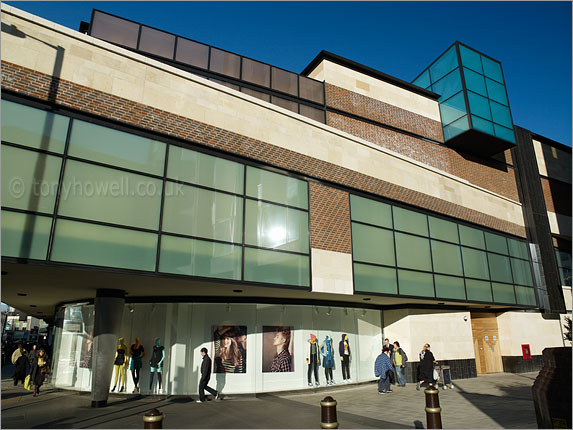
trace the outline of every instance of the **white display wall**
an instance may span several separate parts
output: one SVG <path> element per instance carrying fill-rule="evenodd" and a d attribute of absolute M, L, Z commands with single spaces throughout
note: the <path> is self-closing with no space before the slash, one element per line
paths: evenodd
<path fill-rule="evenodd" d="M 306 359 L 308 354 L 310 333 L 317 336 L 319 348 L 327 335 L 332 338 L 335 363 L 333 374 L 335 383 L 340 385 L 343 381 L 339 351 L 339 343 L 344 333 L 348 335 L 352 358 L 350 365 L 351 381 L 356 382 L 374 380 L 374 362 L 381 349 L 382 341 L 381 316 L 379 310 L 315 306 L 224 303 L 157 303 L 153 304 L 125 304 L 120 337 L 125 337 L 125 344 L 129 347 L 138 336 L 146 352 L 140 378 L 141 394 L 149 393 L 149 362 L 155 338 L 159 337 L 166 353 L 163 371 L 163 387 L 159 393 L 154 382 L 154 393 L 178 395 L 197 394 L 202 357 L 199 351 L 205 346 L 214 362 L 215 348 L 213 340 L 214 328 L 222 326 L 245 326 L 247 331 L 246 346 L 246 373 L 212 373 L 209 385 L 224 394 L 268 392 L 308 388 Z M 57 387 L 86 391 L 90 390 L 91 369 L 79 366 L 85 366 L 85 353 L 78 345 L 85 344 L 90 328 L 84 323 L 85 328 L 79 331 L 57 329 L 53 381 Z M 291 337 L 293 372 L 263 372 L 263 327 L 283 326 L 292 328 Z M 93 320 L 93 304 L 82 307 L 84 318 Z M 126 393 L 131 393 L 134 386 L 131 373 L 128 369 Z M 326 383 L 324 368 L 319 365 L 319 381 L 323 387 Z M 70 376 L 69 368 L 76 368 L 76 377 Z M 115 372 L 110 383 L 110 390 L 113 386 Z"/>

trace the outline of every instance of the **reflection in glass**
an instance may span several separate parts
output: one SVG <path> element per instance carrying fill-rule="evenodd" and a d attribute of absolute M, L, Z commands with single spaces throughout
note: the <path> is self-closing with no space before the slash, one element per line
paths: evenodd
<path fill-rule="evenodd" d="M 399 291 L 400 295 L 434 297 L 433 274 L 402 270 L 398 270 L 398 275 Z"/>
<path fill-rule="evenodd" d="M 355 292 L 362 292 L 388 294 L 397 294 L 397 288 L 396 269 L 390 268 L 380 267 L 369 265 L 354 263 L 354 274 Z"/>
<path fill-rule="evenodd" d="M 3 210 L 1 222 L 1 250 L 2 256 L 45 260 L 46 258 L 52 218 L 48 217 L 12 212 Z"/>
<path fill-rule="evenodd" d="M 352 245 L 354 260 L 357 261 L 394 266 L 396 265 L 394 251 L 394 241 L 392 231 L 377 228 L 355 223 L 352 223 Z"/>
<path fill-rule="evenodd" d="M 351 218 L 353 221 L 357 221 L 388 228 L 392 228 L 392 222 L 391 205 L 351 194 L 350 196 L 351 214 Z"/>
<path fill-rule="evenodd" d="M 266 170 L 248 166 L 247 169 L 246 195 L 259 199 L 270 201 L 296 207 L 303 209 L 308 209 L 308 187 L 307 182 L 291 177 Z"/>
<path fill-rule="evenodd" d="M 298 286 L 310 286 L 310 281 L 309 256 L 249 248 L 244 248 L 244 277 L 245 281 L 261 282 L 268 283 Z"/>

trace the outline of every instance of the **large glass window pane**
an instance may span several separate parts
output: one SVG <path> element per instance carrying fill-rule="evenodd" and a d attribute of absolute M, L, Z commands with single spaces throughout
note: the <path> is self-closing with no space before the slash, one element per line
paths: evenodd
<path fill-rule="evenodd" d="M 488 93 L 488 97 L 493 100 L 507 106 L 508 104 L 506 93 L 504 85 L 498 83 L 490 79 L 486 79 L 486 84 Z"/>
<path fill-rule="evenodd" d="M 445 101 L 440 105 L 441 118 L 443 124 L 448 124 L 454 121 L 462 116 L 466 114 L 466 109 L 464 96 L 463 92 L 459 92 L 458 94 Z"/>
<path fill-rule="evenodd" d="M 399 295 L 434 297 L 433 274 L 402 270 L 398 270 Z"/>
<path fill-rule="evenodd" d="M 240 91 L 251 96 L 258 98 L 267 102 L 271 102 L 271 97 L 269 94 L 263 93 L 263 92 L 250 89 L 251 88 L 242 87 Z"/>
<path fill-rule="evenodd" d="M 242 241 L 242 226 L 243 198 L 190 186 L 168 183 L 166 186 L 162 227 L 163 231 L 210 239 L 239 243 Z M 173 186 L 173 191 L 169 189 L 167 185 Z"/>
<path fill-rule="evenodd" d="M 244 280 L 248 281 L 300 286 L 310 286 L 309 273 L 309 257 L 305 256 L 287 253 L 249 248 L 245 248 L 244 252 L 245 256 L 244 267 Z"/>
<path fill-rule="evenodd" d="M 481 56 L 484 71 L 484 75 L 501 83 L 504 82 L 500 63 L 492 60 L 484 56 Z"/>
<path fill-rule="evenodd" d="M 517 304 L 535 306 L 536 304 L 535 290 L 532 288 L 523 287 L 519 286 L 515 286 L 515 291 L 517 300 Z"/>
<path fill-rule="evenodd" d="M 163 174 L 166 144 L 147 138 L 82 121 L 75 120 L 72 126 L 68 155 L 127 168 L 139 171 L 162 176 Z"/>
<path fill-rule="evenodd" d="M 449 98 L 453 95 L 457 93 L 462 90 L 462 86 L 461 77 L 459 69 L 456 69 L 450 73 L 446 76 L 441 79 L 437 82 L 433 81 L 432 87 L 432 91 L 442 96 L 437 100 L 440 102 Z"/>
<path fill-rule="evenodd" d="M 173 145 L 170 144 L 167 173 L 167 177 L 177 180 L 239 194 L 243 194 L 244 179 L 244 167 L 242 164 L 221 158 Z"/>
<path fill-rule="evenodd" d="M 464 280 L 463 278 L 453 277 L 447 276 L 435 275 L 436 297 L 443 298 L 447 298 L 464 300 L 466 299 L 465 295 Z"/>
<path fill-rule="evenodd" d="M 487 98 L 481 96 L 474 93 L 468 91 L 467 96 L 468 94 L 468 99 L 471 113 L 479 116 L 486 119 L 491 120 L 491 114 L 489 106 L 489 102 Z"/>
<path fill-rule="evenodd" d="M 90 35 L 95 37 L 101 39 L 135 49 L 137 46 L 139 28 L 139 24 L 96 11 L 92 21 Z"/>
<path fill-rule="evenodd" d="M 320 109 L 315 108 L 302 104 L 299 105 L 300 114 L 304 116 L 308 117 L 322 123 L 325 123 L 325 111 Z"/>
<path fill-rule="evenodd" d="M 394 206 L 392 206 L 394 222 L 394 228 L 397 230 L 404 231 L 420 235 L 428 236 L 427 215 Z"/>
<path fill-rule="evenodd" d="M 522 285 L 533 286 L 533 281 L 531 271 L 531 267 L 529 261 L 515 259 L 511 257 L 511 263 L 514 283 Z"/>
<path fill-rule="evenodd" d="M 352 223 L 352 232 L 353 260 L 358 261 L 393 266 L 395 266 L 394 245 L 393 233 L 391 231 L 354 223 Z"/>
<path fill-rule="evenodd" d="M 49 112 L 2 99 L 1 104 L 1 133 L 3 142 L 9 142 L 59 153 L 63 153 L 64 151 L 69 122 L 69 118 Z"/>
<path fill-rule="evenodd" d="M 526 243 L 524 242 L 509 238 L 508 237 L 509 254 L 514 257 L 525 259 L 529 259 L 529 257 Z"/>
<path fill-rule="evenodd" d="M 431 246 L 434 272 L 463 276 L 463 272 L 461 252 L 459 246 L 436 241 L 431 241 Z"/>
<path fill-rule="evenodd" d="M 303 76 L 299 76 L 299 97 L 310 100 L 319 104 L 324 104 L 324 87 L 323 83 Z"/>
<path fill-rule="evenodd" d="M 53 213 L 62 160 L 60 157 L 46 155 L 33 151 L 2 145 L 1 169 L 2 181 L 2 206 L 40 212 Z"/>
<path fill-rule="evenodd" d="M 395 233 L 397 263 L 398 267 L 422 270 L 431 271 L 432 269 L 429 240 L 427 239 L 400 233 Z"/>
<path fill-rule="evenodd" d="M 429 70 L 426 70 L 416 79 L 412 82 L 415 85 L 425 89 L 429 87 L 431 83 L 430 81 Z"/>
<path fill-rule="evenodd" d="M 483 73 L 482 66 L 480 58 L 480 54 L 473 50 L 460 45 L 460 51 L 462 63 L 463 65 L 472 69 L 480 73 Z"/>
<path fill-rule="evenodd" d="M 283 108 L 289 110 L 293 112 L 298 113 L 298 103 L 290 100 L 285 99 L 281 97 L 272 96 L 271 99 L 271 103 Z"/>
<path fill-rule="evenodd" d="M 245 225 L 245 243 L 253 246 L 307 253 L 309 252 L 308 213 L 300 210 L 275 205 L 259 201 L 246 200 Z"/>
<path fill-rule="evenodd" d="M 354 221 L 360 221 L 366 223 L 388 228 L 392 228 L 392 223 L 391 206 L 387 204 L 351 194 L 350 196 L 351 214 L 351 219 Z"/>
<path fill-rule="evenodd" d="M 161 239 L 161 249 L 159 271 L 169 273 L 186 275 L 241 280 L 241 266 L 242 250 L 240 246 L 163 235 Z"/>
<path fill-rule="evenodd" d="M 572 282 L 572 264 L 571 253 L 567 251 L 561 250 L 556 248 L 555 251 L 561 281 L 561 285 L 571 286 Z"/>
<path fill-rule="evenodd" d="M 174 55 L 175 40 L 175 36 L 171 34 L 144 26 L 141 26 L 141 32 L 140 41 L 138 49 L 143 51 L 163 57 L 173 59 Z"/>
<path fill-rule="evenodd" d="M 484 279 L 489 279 L 488 264 L 485 252 L 475 250 L 463 247 L 462 248 L 462 253 L 464 268 L 464 272 L 466 277 L 470 277 Z"/>
<path fill-rule="evenodd" d="M 243 57 L 242 72 L 242 79 L 246 81 L 254 83 L 262 86 L 269 87 L 270 85 L 270 66 L 266 64 L 253 60 Z"/>
<path fill-rule="evenodd" d="M 208 69 L 209 53 L 209 46 L 183 38 L 178 38 L 177 43 L 176 60 L 199 68 Z"/>
<path fill-rule="evenodd" d="M 478 229 L 462 225 L 459 225 L 459 231 L 461 243 L 463 245 L 482 249 L 486 249 L 485 248 L 484 232 Z"/>
<path fill-rule="evenodd" d="M 308 209 L 308 186 L 306 182 L 292 177 L 249 166 L 248 165 L 247 170 L 246 195 L 257 199 L 266 200 L 304 209 Z"/>
<path fill-rule="evenodd" d="M 155 269 L 157 238 L 156 234 L 105 226 L 59 219 L 56 223 L 55 235 L 52 249 L 51 260 L 56 261 L 102 266 L 151 271 Z"/>
<path fill-rule="evenodd" d="M 68 160 L 65 170 L 59 206 L 59 214 L 79 218 L 156 230 L 158 229 L 162 189 L 162 181 L 144 176 L 70 160 Z"/>
<path fill-rule="evenodd" d="M 388 294 L 397 294 L 397 288 L 396 269 L 354 263 L 354 280 L 355 290 L 357 293 L 362 292 Z"/>
<path fill-rule="evenodd" d="M 456 50 L 456 46 L 452 46 L 449 50 L 444 53 L 435 63 L 430 66 L 429 70 L 432 82 L 434 83 L 449 72 L 458 67 L 458 62 Z"/>
<path fill-rule="evenodd" d="M 212 47 L 211 50 L 210 64 L 209 68 L 211 71 L 219 73 L 239 79 L 240 77 L 240 69 L 241 57 L 235 54 L 217 49 Z"/>
<path fill-rule="evenodd" d="M 490 283 L 485 281 L 481 281 L 470 279 L 466 279 L 467 300 L 473 301 L 492 302 L 492 296 Z"/>
<path fill-rule="evenodd" d="M 494 281 L 511 283 L 513 282 L 509 257 L 502 256 L 497 254 L 488 253 L 488 258 L 491 280 Z"/>
<path fill-rule="evenodd" d="M 504 284 L 492 282 L 492 286 L 493 292 L 494 302 L 501 303 L 515 303 L 516 299 L 514 293 L 514 289 L 513 285 L 509 284 Z"/>
<path fill-rule="evenodd" d="M 3 257 L 15 257 L 45 260 L 47 255 L 47 250 L 52 219 L 51 217 L 38 216 L 7 211 L 2 211 L 1 230 L 1 252 Z"/>
<path fill-rule="evenodd" d="M 463 71 L 467 89 L 483 96 L 487 96 L 485 81 L 483 76 L 468 69 L 465 67 Z"/>
<path fill-rule="evenodd" d="M 513 129 L 509 129 L 505 127 L 501 126 L 497 124 L 494 124 L 494 131 L 496 136 L 508 141 L 511 142 L 515 143 L 515 137 Z"/>
<path fill-rule="evenodd" d="M 469 125 L 468 120 L 466 115 L 443 128 L 444 138 L 446 141 L 469 129 Z"/>
<path fill-rule="evenodd" d="M 507 241 L 505 237 L 493 233 L 485 232 L 485 238 L 486 246 L 487 250 L 507 255 L 508 253 Z"/>
<path fill-rule="evenodd" d="M 457 224 L 453 222 L 430 216 L 428 216 L 429 225 L 430 231 L 430 237 L 455 243 L 459 243 L 459 239 L 458 235 Z"/>
<path fill-rule="evenodd" d="M 504 126 L 512 129 L 512 122 L 510 113 L 509 108 L 500 104 L 494 102 L 490 102 L 491 109 L 493 120 L 496 123 Z"/>
<path fill-rule="evenodd" d="M 493 123 L 490 121 L 472 115 L 471 120 L 472 118 L 472 124 L 473 128 L 489 134 L 494 135 L 494 130 Z"/>
<path fill-rule="evenodd" d="M 271 68 L 272 78 L 272 88 L 276 90 L 284 92 L 290 94 L 294 96 L 298 96 L 298 76 L 294 73 L 273 67 Z"/>

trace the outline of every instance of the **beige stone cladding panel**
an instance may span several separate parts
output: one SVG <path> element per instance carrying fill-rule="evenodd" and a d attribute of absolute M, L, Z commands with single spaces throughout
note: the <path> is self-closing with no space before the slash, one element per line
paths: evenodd
<path fill-rule="evenodd" d="M 353 295 L 352 258 L 351 254 L 323 250 L 311 248 L 312 274 L 312 291 L 316 292 L 338 294 Z"/>
<path fill-rule="evenodd" d="M 437 101 L 367 75 L 342 66 L 327 60 L 323 60 L 320 64 L 309 76 L 357 93 L 395 106 L 402 109 L 421 115 L 436 121 L 441 121 L 439 107 Z"/>
<path fill-rule="evenodd" d="M 384 337 L 389 338 L 390 342 L 398 341 L 408 356 L 409 361 L 419 361 L 419 354 L 424 344 L 429 343 L 436 360 L 471 359 L 475 358 L 470 319 L 470 313 L 466 311 L 451 311 L 429 310 L 401 309 L 399 310 L 388 310 L 383 312 Z"/>
<path fill-rule="evenodd" d="M 547 212 L 548 217 L 551 231 L 552 234 L 570 237 L 572 236 L 572 217 L 564 215 L 551 212 Z"/>
<path fill-rule="evenodd" d="M 572 158 L 571 154 L 546 144 L 544 144 L 534 139 L 533 143 L 540 175 L 556 179 L 571 184 L 572 182 Z"/>
<path fill-rule="evenodd" d="M 463 180 L 390 151 L 280 108 L 177 69 L 89 37 L 25 13 L 17 12 L 29 21 L 4 12 L 3 21 L 17 26 L 20 30 L 37 38 L 55 41 L 64 48 L 64 60 L 60 78 L 76 83 L 78 70 L 92 70 L 96 73 L 108 75 L 114 92 L 126 99 L 227 130 L 343 167 L 431 196 L 484 213 L 520 226 L 525 225 L 520 204 L 475 186 Z M 49 75 L 53 70 L 54 52 L 46 47 L 40 50 L 38 42 L 30 37 L 20 38 L 3 34 L 2 60 L 19 64 L 27 64 Z M 109 86 L 103 77 L 96 79 L 94 74 L 93 89 L 109 92 Z M 79 46 L 82 50 L 93 51 L 91 56 L 84 52 L 79 56 L 73 56 L 73 46 Z M 27 59 L 31 56 L 37 57 L 35 65 L 31 65 Z M 104 65 L 121 63 L 119 70 Z M 3 11 L 15 9 L 3 6 Z M 18 49 L 10 48 L 16 42 Z"/>
<path fill-rule="evenodd" d="M 530 344 L 531 355 L 541 355 L 544 348 L 549 347 L 562 347 L 564 344 L 562 337 L 559 319 L 545 319 L 541 313 L 516 312 L 506 312 L 497 316 L 499 340 L 502 356 L 522 356 L 521 344 Z"/>
<path fill-rule="evenodd" d="M 573 310 L 573 305 L 572 288 L 570 287 L 564 286 L 562 287 L 563 291 L 564 298 L 565 304 L 565 309 L 570 312 Z"/>

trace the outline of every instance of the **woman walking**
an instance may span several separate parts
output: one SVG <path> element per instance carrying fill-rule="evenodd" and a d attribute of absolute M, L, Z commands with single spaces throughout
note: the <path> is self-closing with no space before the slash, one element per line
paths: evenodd
<path fill-rule="evenodd" d="M 31 375 L 31 382 L 33 386 L 33 396 L 35 397 L 39 395 L 39 390 L 43 383 L 46 375 L 49 371 L 47 354 L 43 348 L 40 348 L 37 353 L 32 364 Z"/>
<path fill-rule="evenodd" d="M 24 383 L 26 376 L 26 364 L 28 360 L 28 352 L 24 349 L 22 344 L 19 344 L 17 349 L 13 353 L 11 359 L 13 365 L 14 363 L 14 373 L 13 378 L 15 387 L 18 383 L 19 380 Z"/>
<path fill-rule="evenodd" d="M 438 363 L 435 359 L 432 352 L 430 350 L 430 344 L 425 344 L 420 354 L 419 374 L 418 381 L 416 388 L 419 392 L 421 384 L 425 382 L 429 383 L 434 384 L 435 381 L 433 377 L 433 365 Z"/>

